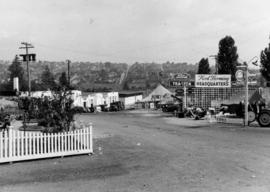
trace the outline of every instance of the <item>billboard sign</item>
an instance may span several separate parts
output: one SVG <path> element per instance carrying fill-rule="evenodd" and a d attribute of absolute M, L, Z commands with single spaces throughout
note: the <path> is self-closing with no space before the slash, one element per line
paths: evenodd
<path fill-rule="evenodd" d="M 190 74 L 186 73 L 179 73 L 174 75 L 174 79 L 190 79 Z"/>
<path fill-rule="evenodd" d="M 195 79 L 195 87 L 209 87 L 222 88 L 231 87 L 231 75 L 225 75 L 207 74 L 196 74 Z"/>
<path fill-rule="evenodd" d="M 170 87 L 182 87 L 187 86 L 185 87 L 190 87 L 194 86 L 194 81 L 186 82 L 188 81 L 176 80 L 170 80 L 169 83 Z"/>

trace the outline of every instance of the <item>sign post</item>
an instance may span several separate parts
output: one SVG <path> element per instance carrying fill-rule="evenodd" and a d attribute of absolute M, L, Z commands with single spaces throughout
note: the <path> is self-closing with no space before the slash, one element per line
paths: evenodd
<path fill-rule="evenodd" d="M 183 87 L 184 93 L 184 109 L 188 108 L 187 107 L 187 90 L 185 82 L 184 85 L 184 89 Z"/>
<path fill-rule="evenodd" d="M 249 100 L 248 99 L 249 95 L 248 90 L 249 92 L 248 85 L 248 70 L 246 66 L 245 75 L 245 122 L 244 126 L 247 126 L 248 124 L 248 104 Z"/>
<path fill-rule="evenodd" d="M 175 90 L 178 92 L 177 90 L 181 93 L 181 95 L 183 98 L 183 107 L 186 108 L 187 106 L 187 87 L 193 86 L 192 85 L 192 83 L 190 75 L 186 73 L 177 73 L 179 74 L 174 74 L 172 78 L 169 83 L 171 87 L 175 87 L 180 88 Z"/>
<path fill-rule="evenodd" d="M 244 80 L 245 94 L 245 99 L 244 116 L 244 126 L 247 126 L 248 124 L 248 112 L 249 96 L 248 82 L 248 78 L 249 74 L 248 71 L 248 67 L 246 63 L 244 63 L 244 65 L 237 66 L 238 70 L 237 70 L 235 75 L 237 80 L 241 82 L 242 81 Z"/>

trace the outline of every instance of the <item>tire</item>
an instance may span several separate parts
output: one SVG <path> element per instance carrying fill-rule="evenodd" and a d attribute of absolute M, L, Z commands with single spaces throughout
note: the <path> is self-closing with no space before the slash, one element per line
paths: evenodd
<path fill-rule="evenodd" d="M 256 114 L 252 111 L 248 111 L 248 122 L 250 123 L 256 120 Z"/>
<path fill-rule="evenodd" d="M 268 111 L 263 111 L 259 114 L 258 118 L 258 122 L 261 127 L 270 127 L 270 112 Z"/>

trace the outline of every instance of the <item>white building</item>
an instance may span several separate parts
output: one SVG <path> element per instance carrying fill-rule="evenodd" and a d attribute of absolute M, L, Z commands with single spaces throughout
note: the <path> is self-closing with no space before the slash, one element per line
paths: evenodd
<path fill-rule="evenodd" d="M 135 106 L 136 102 L 142 101 L 143 95 L 143 93 L 141 92 L 122 92 L 124 93 L 119 93 L 119 100 L 124 103 L 125 109 L 132 108 Z"/>
<path fill-rule="evenodd" d="M 119 96 L 118 92 L 97 93 L 92 93 L 86 92 L 82 93 L 82 91 L 78 90 L 72 90 L 71 93 L 71 97 L 73 101 L 73 106 L 87 107 L 88 108 L 92 106 L 97 106 L 107 104 L 107 106 L 110 106 L 110 103 L 114 102 L 119 101 Z M 35 91 L 30 93 L 32 97 L 41 98 L 45 96 L 50 97 L 54 96 L 53 95 L 52 91 Z M 28 96 L 28 92 L 23 92 L 22 91 L 21 96 Z"/>
<path fill-rule="evenodd" d="M 92 95 L 94 99 L 94 101 L 93 105 L 96 106 L 103 105 L 104 104 L 104 100 L 103 95 L 102 93 L 93 93 Z"/>
<path fill-rule="evenodd" d="M 87 92 L 83 92 L 82 95 L 82 103 L 83 107 L 85 107 L 89 108 L 93 105 L 94 107 L 94 99 L 95 99 L 93 95 L 92 94 Z"/>
<path fill-rule="evenodd" d="M 52 92 L 50 91 L 33 91 L 35 92 L 31 92 L 31 97 L 39 98 L 46 97 L 52 97 Z M 28 96 L 28 92 L 20 92 L 20 96 L 22 97 L 26 97 Z"/>
<path fill-rule="evenodd" d="M 71 93 L 71 98 L 73 101 L 73 106 L 78 106 L 83 107 L 83 103 L 82 92 L 79 90 L 72 90 Z"/>
<path fill-rule="evenodd" d="M 103 93 L 104 104 L 107 104 L 107 106 L 110 106 L 111 103 L 119 101 L 119 93 L 117 92 L 110 92 L 106 93 Z"/>

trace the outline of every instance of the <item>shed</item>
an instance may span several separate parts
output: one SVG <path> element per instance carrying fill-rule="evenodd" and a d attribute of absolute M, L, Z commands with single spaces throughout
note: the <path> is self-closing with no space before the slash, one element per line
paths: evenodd
<path fill-rule="evenodd" d="M 127 109 L 134 108 L 136 103 L 142 101 L 142 98 L 143 92 L 120 92 L 119 95 L 119 100 L 124 103 L 125 109 Z"/>

